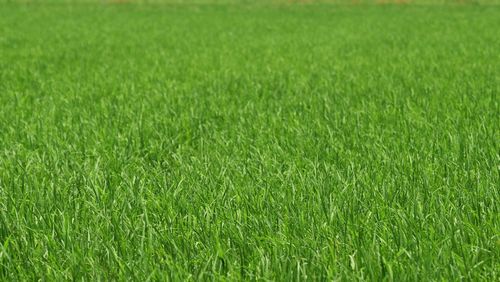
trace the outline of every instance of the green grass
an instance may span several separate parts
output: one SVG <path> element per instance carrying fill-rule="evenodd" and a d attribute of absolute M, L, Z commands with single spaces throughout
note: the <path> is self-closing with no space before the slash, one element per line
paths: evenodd
<path fill-rule="evenodd" d="M 467 6 L 205 5 L 4 4 L 0 5 L 0 280 L 195 280 L 321 280 L 414 281 L 499 280 L 500 272 L 499 174 L 500 6 Z"/>

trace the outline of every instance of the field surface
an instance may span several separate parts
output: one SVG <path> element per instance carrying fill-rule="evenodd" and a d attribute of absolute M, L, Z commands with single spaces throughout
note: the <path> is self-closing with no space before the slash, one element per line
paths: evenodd
<path fill-rule="evenodd" d="M 500 265 L 499 187 L 500 5 L 432 5 L 228 4 L 207 5 L 155 4 L 16 4 L 3 2 L 0 6 L 0 280 L 193 280 L 343 280 L 392 281 L 471 280 L 498 281 Z"/>

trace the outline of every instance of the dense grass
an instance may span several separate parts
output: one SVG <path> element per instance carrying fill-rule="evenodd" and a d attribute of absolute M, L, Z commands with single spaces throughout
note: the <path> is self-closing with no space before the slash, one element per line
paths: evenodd
<path fill-rule="evenodd" d="M 362 280 L 499 280 L 500 252 L 499 164 L 500 6 L 344 6 L 322 5 L 291 6 L 219 5 L 26 5 L 2 4 L 0 12 L 0 280 L 123 279 L 179 279 Z"/>

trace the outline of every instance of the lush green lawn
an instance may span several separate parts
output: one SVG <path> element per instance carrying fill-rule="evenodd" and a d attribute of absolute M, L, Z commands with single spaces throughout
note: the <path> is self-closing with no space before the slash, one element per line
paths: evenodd
<path fill-rule="evenodd" d="M 500 76 L 500 6 L 483 6 L 189 5 L 25 5 L 1 4 L 0 9 L 0 280 L 122 279 L 227 280 L 410 280 L 416 281 L 469 279 L 494 281 L 499 279 L 500 258 L 499 185 L 500 156 L 499 104 Z"/>

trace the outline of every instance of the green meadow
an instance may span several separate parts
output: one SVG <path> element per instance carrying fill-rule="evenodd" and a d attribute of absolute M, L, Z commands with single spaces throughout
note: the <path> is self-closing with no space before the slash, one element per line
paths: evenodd
<path fill-rule="evenodd" d="M 0 8 L 0 281 L 373 281 L 498 281 L 500 277 L 500 6 L 468 1 L 464 4 L 404 5 L 265 2 L 183 3 L 127 3 L 52 1 L 2 1 Z"/>

